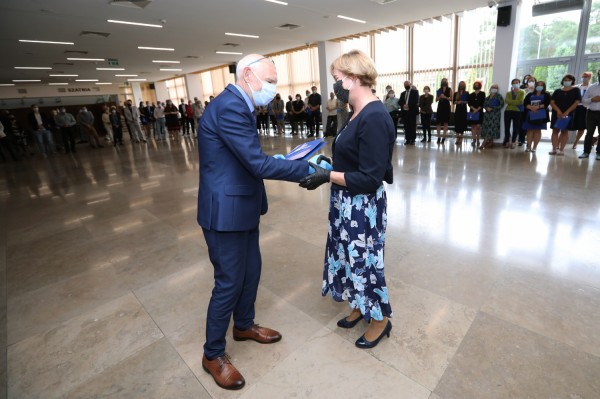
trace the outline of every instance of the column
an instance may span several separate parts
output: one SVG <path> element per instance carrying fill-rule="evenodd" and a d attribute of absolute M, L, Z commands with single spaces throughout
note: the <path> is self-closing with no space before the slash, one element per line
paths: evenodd
<path fill-rule="evenodd" d="M 498 26 L 496 30 L 493 72 L 493 83 L 499 84 L 499 92 L 504 96 L 509 89 L 511 80 L 517 77 L 516 75 L 518 56 L 519 34 L 519 20 L 520 16 L 521 2 L 517 0 L 509 0 L 511 1 L 502 2 L 500 6 L 512 6 L 510 25 L 505 27 Z M 504 138 L 504 116 L 502 112 L 500 132 L 501 131 L 499 142 Z M 482 90 L 489 91 L 489 86 Z"/>
<path fill-rule="evenodd" d="M 139 105 L 139 102 L 144 100 L 142 95 L 141 84 L 138 82 L 131 82 L 132 93 L 133 97 L 133 103 L 135 106 Z"/>
<path fill-rule="evenodd" d="M 320 82 L 320 86 L 319 91 L 322 97 L 322 119 L 323 133 L 328 114 L 326 109 L 326 105 L 329 98 L 329 93 L 333 91 L 334 78 L 331 75 L 330 70 L 330 66 L 334 60 L 338 58 L 341 54 L 341 42 L 323 41 L 317 43 L 318 49 L 319 72 Z"/>

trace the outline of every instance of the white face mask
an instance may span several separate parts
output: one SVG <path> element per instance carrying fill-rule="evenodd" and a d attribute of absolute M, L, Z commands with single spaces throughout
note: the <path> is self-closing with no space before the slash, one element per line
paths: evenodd
<path fill-rule="evenodd" d="M 537 84 L 533 81 L 529 81 L 528 83 L 528 87 L 532 87 L 531 88 L 535 87 L 535 84 Z"/>
<path fill-rule="evenodd" d="M 272 101 L 276 94 L 276 85 L 268 82 L 263 81 L 257 76 L 253 70 L 251 70 L 255 77 L 260 81 L 262 86 L 261 90 L 255 92 L 252 88 L 248 82 L 248 87 L 250 88 L 255 105 L 259 106 L 263 106 L 267 105 Z"/>

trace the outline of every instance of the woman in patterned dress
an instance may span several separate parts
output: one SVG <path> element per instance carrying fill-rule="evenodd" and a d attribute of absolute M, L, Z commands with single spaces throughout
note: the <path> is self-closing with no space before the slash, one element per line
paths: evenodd
<path fill-rule="evenodd" d="M 484 103 L 485 115 L 482 126 L 482 135 L 484 140 L 482 144 L 479 148 L 481 150 L 493 147 L 494 138 L 500 138 L 500 127 L 501 111 L 504 105 L 504 100 L 502 96 L 499 92 L 499 86 L 496 84 L 492 84 L 490 88 L 490 93 L 488 97 L 486 97 Z"/>
<path fill-rule="evenodd" d="M 334 92 L 340 102 L 351 104 L 354 111 L 335 139 L 333 146 L 333 171 L 326 172 L 313 164 L 318 173 L 323 173 L 324 178 L 317 181 L 310 175 L 301 181 L 301 187 L 313 189 L 326 182 L 332 182 L 331 189 L 328 235 L 325 254 L 322 292 L 324 296 L 329 292 L 336 302 L 348 301 L 352 311 L 350 315 L 338 321 L 337 325 L 342 328 L 352 328 L 363 318 L 370 323 L 365 333 L 355 342 L 358 348 L 373 348 L 386 334 L 389 338 L 392 325 L 389 319 L 392 315 L 384 273 L 384 248 L 387 219 L 386 210 L 387 203 L 384 182 L 392 183 L 393 169 L 391 161 L 396 135 L 392 119 L 385 106 L 371 91 L 377 76 L 373 61 L 362 52 L 355 50 L 341 56 L 333 62 L 330 69 L 335 81 Z"/>

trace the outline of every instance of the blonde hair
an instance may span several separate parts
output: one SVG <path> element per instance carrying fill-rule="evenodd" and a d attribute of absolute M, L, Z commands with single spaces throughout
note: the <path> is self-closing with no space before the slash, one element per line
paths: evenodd
<path fill-rule="evenodd" d="M 358 78 L 362 86 L 366 86 L 370 87 L 374 85 L 378 74 L 372 59 L 363 52 L 359 50 L 353 50 L 342 55 L 335 60 L 333 62 L 330 67 L 330 71 L 333 75 L 333 70 L 338 70 L 346 75 Z"/>

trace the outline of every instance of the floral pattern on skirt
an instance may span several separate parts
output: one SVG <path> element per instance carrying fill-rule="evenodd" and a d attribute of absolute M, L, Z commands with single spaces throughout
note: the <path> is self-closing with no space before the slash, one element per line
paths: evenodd
<path fill-rule="evenodd" d="M 332 187 L 329 214 L 329 226 L 324 265 L 322 295 L 325 296 L 329 291 L 334 300 L 339 302 L 348 301 L 352 309 L 359 309 L 366 320 L 381 320 L 392 315 L 384 273 L 384 255 L 385 233 L 387 222 L 387 203 L 385 190 L 382 184 L 375 194 L 361 194 L 352 196 L 348 190 Z"/>

